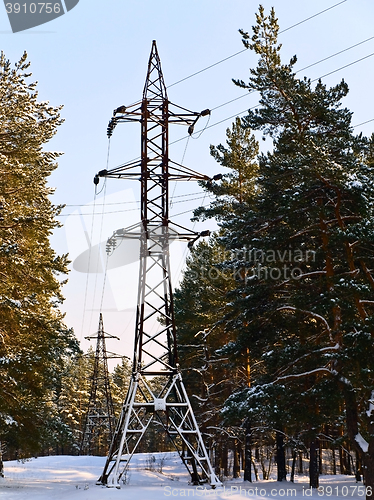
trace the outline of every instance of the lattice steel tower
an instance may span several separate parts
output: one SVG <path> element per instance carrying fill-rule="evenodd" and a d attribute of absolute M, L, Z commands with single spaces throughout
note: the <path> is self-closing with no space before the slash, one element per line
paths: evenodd
<path fill-rule="evenodd" d="M 91 388 L 88 409 L 85 420 L 85 424 L 80 449 L 80 454 L 95 455 L 107 454 L 111 442 L 113 438 L 115 426 L 115 417 L 111 392 L 107 361 L 108 357 L 105 338 L 119 338 L 106 333 L 104 330 L 102 314 L 100 313 L 98 330 L 96 335 L 85 337 L 87 339 L 97 339 L 93 373 L 91 379 Z"/>
<path fill-rule="evenodd" d="M 141 161 L 131 162 L 110 170 L 103 170 L 96 175 L 94 182 L 99 183 L 99 177 L 124 178 L 141 180 L 141 222 L 129 228 L 116 231 L 108 242 L 108 246 L 115 248 L 117 239 L 128 238 L 140 239 L 140 265 L 134 353 L 131 381 L 103 472 L 97 484 L 118 487 L 121 478 L 128 468 L 130 461 L 152 420 L 156 420 L 174 443 L 195 484 L 208 481 L 213 487 L 220 484 L 213 470 L 179 371 L 169 256 L 169 244 L 172 239 L 194 240 L 208 232 L 198 234 L 171 223 L 169 219 L 169 182 L 179 180 L 209 180 L 205 176 L 169 160 L 168 143 L 169 123 L 187 124 L 190 135 L 199 117 L 210 113 L 208 109 L 198 114 L 169 103 L 156 45 L 153 41 L 142 101 L 127 108 L 123 106 L 116 109 L 108 127 L 108 137 L 119 122 L 139 121 L 141 125 Z M 162 381 L 162 387 L 157 389 L 151 380 L 155 378 Z"/>

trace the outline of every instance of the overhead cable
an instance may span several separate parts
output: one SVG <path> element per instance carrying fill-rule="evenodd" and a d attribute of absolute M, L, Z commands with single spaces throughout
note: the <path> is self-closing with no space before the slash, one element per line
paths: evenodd
<path fill-rule="evenodd" d="M 340 67 L 330 72 L 314 79 L 310 81 L 312 83 L 328 76 L 364 60 L 374 55 L 374 52 L 364 57 L 356 60 L 346 65 Z M 241 112 L 237 113 L 219 121 L 212 124 L 206 127 L 205 129 L 208 129 L 245 113 L 249 110 L 255 109 L 258 105 L 257 103 L 256 105 L 246 109 Z M 174 141 L 170 143 L 170 145 L 178 142 L 185 139 L 187 137 L 185 136 L 181 138 Z M 246 95 L 259 91 L 250 90 Z M 200 131 L 195 132 L 199 133 Z M 219 106 L 222 107 L 223 105 Z"/>
<path fill-rule="evenodd" d="M 196 72 L 173 83 L 166 87 L 169 88 L 178 84 L 197 75 L 210 69 L 248 50 L 249 49 L 245 48 L 210 65 Z M 344 0 L 327 8 L 293 25 L 288 27 L 283 30 L 279 31 L 279 34 L 281 34 L 320 15 L 346 2 L 348 0 Z"/>

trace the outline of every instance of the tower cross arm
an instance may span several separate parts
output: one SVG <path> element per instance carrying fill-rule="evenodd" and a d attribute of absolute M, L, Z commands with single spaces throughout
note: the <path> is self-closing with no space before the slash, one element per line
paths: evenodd
<path fill-rule="evenodd" d="M 110 178 L 126 178 L 130 180 L 141 180 L 141 163 L 139 159 L 116 167 L 111 169 L 105 169 L 98 172 L 94 178 L 94 184 L 98 184 L 101 177 Z M 216 180 L 217 176 L 211 177 L 184 166 L 169 159 L 169 168 L 167 177 L 169 181 L 190 180 L 211 182 L 212 180 Z M 149 174 L 149 178 L 151 178 L 151 174 Z"/>
<path fill-rule="evenodd" d="M 180 180 L 197 180 L 210 181 L 212 180 L 209 176 L 200 173 L 194 170 L 177 163 L 173 161 L 169 160 L 169 180 L 173 181 Z"/>
<path fill-rule="evenodd" d="M 109 334 L 105 332 L 99 332 L 101 333 L 101 337 L 107 339 L 113 339 L 120 340 L 120 338 L 116 336 Z M 97 338 L 97 334 L 96 334 L 92 336 L 85 336 L 84 338 L 87 340 L 92 340 L 92 339 L 96 340 Z"/>
<path fill-rule="evenodd" d="M 178 124 L 182 124 L 189 125 L 188 133 L 191 135 L 193 132 L 194 127 L 200 117 L 206 116 L 211 114 L 210 109 L 205 109 L 200 112 L 194 112 L 170 102 L 168 108 L 169 116 L 169 123 Z M 174 113 L 174 108 L 177 110 Z"/>
<path fill-rule="evenodd" d="M 139 180 L 141 176 L 141 164 L 139 159 L 137 159 L 110 169 L 104 169 L 99 171 L 95 176 L 93 181 L 95 185 L 99 184 L 100 177 L 117 178 L 125 178 Z"/>
<path fill-rule="evenodd" d="M 107 129 L 107 135 L 109 139 L 112 134 L 114 129 L 118 123 L 127 122 L 140 122 L 142 117 L 142 103 L 141 101 L 128 106 L 122 105 L 117 108 L 113 111 L 113 115 L 108 124 Z"/>

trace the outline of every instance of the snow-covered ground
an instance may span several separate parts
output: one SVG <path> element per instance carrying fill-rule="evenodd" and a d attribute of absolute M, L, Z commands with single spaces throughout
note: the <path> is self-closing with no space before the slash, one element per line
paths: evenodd
<path fill-rule="evenodd" d="M 222 488 L 213 490 L 206 486 L 195 487 L 188 484 L 188 475 L 177 454 L 170 453 L 136 454 L 132 461 L 126 484 L 120 490 L 102 487 L 95 484 L 102 471 L 105 461 L 104 457 L 90 457 L 54 456 L 34 458 L 25 462 L 10 461 L 5 463 L 5 478 L 0 480 L 0 498 L 6 500 L 118 500 L 122 499 L 137 500 L 164 500 L 168 498 L 204 498 L 236 500 L 249 497 L 255 500 L 292 498 L 296 500 L 305 500 L 309 497 L 317 498 L 331 497 L 335 500 L 364 499 L 365 490 L 361 483 L 356 483 L 354 477 L 340 476 L 321 476 L 320 483 L 323 488 L 318 491 L 308 489 L 308 481 L 306 477 L 298 477 L 295 483 L 270 481 L 244 482 L 239 479 L 225 482 Z"/>

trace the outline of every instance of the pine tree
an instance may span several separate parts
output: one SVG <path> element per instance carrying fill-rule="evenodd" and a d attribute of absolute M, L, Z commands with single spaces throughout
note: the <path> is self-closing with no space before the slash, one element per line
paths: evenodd
<path fill-rule="evenodd" d="M 235 457 L 238 455 L 239 443 L 237 438 L 238 430 L 222 428 L 222 421 L 220 410 L 224 401 L 236 388 L 248 386 L 250 373 L 247 350 L 240 354 L 240 360 L 228 360 L 226 354 L 219 348 L 233 339 L 233 332 L 224 329 L 222 320 L 227 312 L 227 302 L 231 300 L 230 293 L 235 287 L 235 276 L 230 265 L 225 262 L 231 256 L 220 243 L 222 231 L 206 242 L 202 242 L 192 249 L 191 255 L 187 261 L 187 268 L 179 288 L 175 293 L 175 307 L 181 365 L 189 389 L 192 393 L 192 401 L 202 429 L 208 429 L 216 448 L 215 456 L 218 473 L 220 468 L 227 470 L 228 434 L 233 437 L 229 441 Z M 258 152 L 258 144 L 253 135 L 241 126 L 241 122 L 238 117 L 230 128 L 226 132 L 226 145 L 211 146 L 211 155 L 226 169 L 220 178 L 220 182 L 211 181 L 200 184 L 215 195 L 215 199 L 208 208 L 201 207 L 194 211 L 194 218 L 208 218 L 225 219 L 229 212 L 234 218 L 243 208 L 243 204 L 256 193 L 256 178 L 258 165 L 255 159 Z"/>
<path fill-rule="evenodd" d="M 120 413 L 124 402 L 128 387 L 129 387 L 132 368 L 130 362 L 128 358 L 124 356 L 121 361 L 121 363 L 116 365 L 111 376 L 111 383 L 113 402 L 116 418 L 119 418 Z"/>
<path fill-rule="evenodd" d="M 226 129 L 226 142 L 227 146 L 220 144 L 217 146 L 210 145 L 210 152 L 217 162 L 229 170 L 219 176 L 221 182 L 208 181 L 199 183 L 206 189 L 215 195 L 215 199 L 208 208 L 200 207 L 194 211 L 194 218 L 215 218 L 219 220 L 227 217 L 227 214 L 233 212 L 256 193 L 257 187 L 256 183 L 258 168 L 256 157 L 259 151 L 259 146 L 257 141 L 248 128 L 244 128 L 241 123 L 241 119 L 237 117 L 231 128 Z"/>
<path fill-rule="evenodd" d="M 208 438 L 209 444 L 215 448 L 214 456 L 215 464 L 219 473 L 220 463 L 227 463 L 227 454 L 230 447 L 237 456 L 238 444 L 232 432 L 232 439 L 227 439 L 228 431 L 222 428 L 222 419 L 219 411 L 227 397 L 238 387 L 246 383 L 247 373 L 239 364 L 234 364 L 219 352 L 220 347 L 231 340 L 230 334 L 224 331 L 222 320 L 225 313 L 227 292 L 234 287 L 234 280 L 231 271 L 219 267 L 224 259 L 224 249 L 219 245 L 214 235 L 207 241 L 202 241 L 192 248 L 181 283 L 174 295 L 174 307 L 177 330 L 179 361 L 183 376 L 200 429 Z"/>
<path fill-rule="evenodd" d="M 179 357 L 184 379 L 189 390 L 192 394 L 192 403 L 197 406 L 204 406 L 208 399 L 212 385 L 214 367 L 211 363 L 211 356 L 214 352 L 214 344 L 219 333 L 220 329 L 213 329 L 220 317 L 224 303 L 223 299 L 227 288 L 230 275 L 226 278 L 216 266 L 219 261 L 220 248 L 212 238 L 210 242 L 202 241 L 191 249 L 191 253 L 187 260 L 186 269 L 179 287 L 174 294 L 174 305 L 177 328 Z"/>
<path fill-rule="evenodd" d="M 278 23 L 273 9 L 268 17 L 260 6 L 252 36 L 241 30 L 244 44 L 259 55 L 258 67 L 251 70 L 250 82 L 236 81 L 239 86 L 260 92 L 260 106 L 243 120 L 243 125 L 273 138 L 273 151 L 259 155 L 258 189 L 255 199 L 248 202 L 234 219 L 231 212 L 221 218 L 223 231 L 222 243 L 231 250 L 245 251 L 245 256 L 232 263 L 233 271 L 246 268 L 232 304 L 232 318 L 226 326 L 237 333 L 237 340 L 226 347 L 226 352 L 234 356 L 250 347 L 251 357 L 257 361 L 256 385 L 234 396 L 228 403 L 234 410 L 240 399 L 249 411 L 257 394 L 274 406 L 273 393 L 282 393 L 280 415 L 284 427 L 302 424 L 312 447 L 323 424 L 338 418 L 341 405 L 344 401 L 347 432 L 354 447 L 363 455 L 366 486 L 374 487 L 374 440 L 371 399 L 372 391 L 374 321 L 372 296 L 374 281 L 372 276 L 374 248 L 372 139 L 354 136 L 351 121 L 352 112 L 341 106 L 341 100 L 348 94 L 348 85 L 343 81 L 329 89 L 320 81 L 313 87 L 310 80 L 296 78 L 293 69 L 297 57 L 282 65 L 277 39 Z M 292 402 L 301 410 L 296 420 L 292 414 Z M 318 486 L 318 477 L 311 475 L 311 486 Z M 286 397 L 289 410 L 283 406 Z M 275 425 L 274 417 L 266 416 Z"/>
<path fill-rule="evenodd" d="M 58 395 L 58 411 L 63 425 L 58 444 L 58 451 L 63 454 L 68 453 L 75 454 L 79 453 L 84 430 L 85 418 L 88 408 L 90 395 L 91 383 L 90 377 L 93 371 L 95 354 L 91 345 L 88 351 L 85 355 L 78 354 L 67 363 L 61 381 L 61 386 Z"/>
<path fill-rule="evenodd" d="M 0 397 L 0 439 L 11 442 L 10 448 L 26 450 L 37 450 L 47 427 L 46 422 L 50 414 L 48 401 L 53 401 L 65 360 L 78 348 L 72 332 L 65 326 L 59 307 L 62 301 L 60 275 L 67 273 L 67 256 L 57 256 L 50 245 L 49 238 L 52 232 L 58 225 L 55 218 L 61 210 L 61 206 L 54 206 L 49 199 L 54 190 L 47 186 L 48 177 L 57 166 L 58 153 L 46 151 L 45 146 L 55 133 L 62 121 L 60 117 L 60 107 L 50 106 L 48 102 L 39 102 L 35 83 L 27 83 L 29 76 L 26 52 L 13 69 L 2 53 L 0 57 L 0 202 L 3 208 L 0 224 Z"/>

